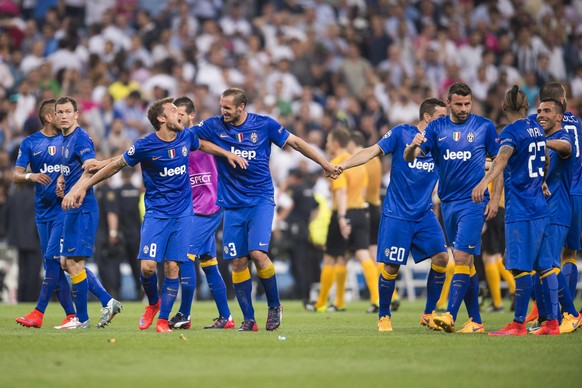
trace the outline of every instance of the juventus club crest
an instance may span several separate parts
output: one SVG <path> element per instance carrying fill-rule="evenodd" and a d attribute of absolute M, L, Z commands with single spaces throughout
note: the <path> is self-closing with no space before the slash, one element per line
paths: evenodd
<path fill-rule="evenodd" d="M 56 153 L 56 146 L 50 146 L 49 145 L 48 150 L 49 155 L 54 156 Z"/>
<path fill-rule="evenodd" d="M 188 152 L 188 150 L 186 146 L 183 146 L 182 149 L 182 154 L 184 157 L 187 156 Z"/>
<path fill-rule="evenodd" d="M 169 151 L 168 149 L 168 155 L 172 160 L 175 157 L 176 153 L 174 149 L 170 149 Z"/>
<path fill-rule="evenodd" d="M 250 138 L 251 142 L 253 143 L 257 143 L 258 139 L 258 136 L 256 132 L 252 132 Z"/>
<path fill-rule="evenodd" d="M 67 148 L 65 148 L 65 153 L 64 151 L 65 158 L 68 158 L 69 156 L 69 149 Z"/>
<path fill-rule="evenodd" d="M 453 135 L 452 136 L 455 141 L 459 141 L 461 137 L 461 133 L 459 132 L 453 132 Z"/>
<path fill-rule="evenodd" d="M 467 141 L 471 143 L 474 141 L 475 137 L 474 133 L 473 132 L 469 132 L 467 136 Z"/>

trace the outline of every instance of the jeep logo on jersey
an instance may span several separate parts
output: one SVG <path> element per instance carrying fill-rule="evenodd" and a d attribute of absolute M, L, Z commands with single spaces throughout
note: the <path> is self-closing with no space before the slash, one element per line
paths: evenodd
<path fill-rule="evenodd" d="M 471 143 L 474 141 L 475 137 L 474 133 L 473 132 L 469 132 L 467 136 L 467 140 L 470 144 Z"/>
<path fill-rule="evenodd" d="M 252 132 L 250 136 L 250 139 L 252 143 L 257 143 L 258 139 L 258 136 L 256 132 Z"/>
<path fill-rule="evenodd" d="M 236 149 L 233 147 L 231 147 L 231 152 L 238 156 L 239 156 L 248 160 L 252 160 L 252 159 L 256 158 L 256 151 L 252 150 L 242 150 Z"/>
<path fill-rule="evenodd" d="M 42 167 L 39 171 L 41 173 L 47 173 L 60 172 L 61 170 L 61 165 L 49 165 L 45 163 L 44 163 Z"/>
<path fill-rule="evenodd" d="M 174 158 L 176 153 L 174 149 L 170 149 L 169 151 L 168 149 L 168 156 L 172 159 Z"/>
<path fill-rule="evenodd" d="M 430 162 L 423 162 L 417 159 L 413 161 L 408 163 L 409 168 L 415 168 L 419 170 L 424 170 L 428 172 L 432 172 L 434 169 L 434 163 Z"/>
<path fill-rule="evenodd" d="M 472 155 L 470 151 L 462 151 L 452 152 L 448 149 L 447 149 L 445 154 L 442 159 L 449 160 L 461 160 L 466 161 L 470 159 Z"/>
<path fill-rule="evenodd" d="M 49 155 L 54 156 L 56 153 L 56 146 L 50 146 L 49 145 L 48 150 Z"/>
<path fill-rule="evenodd" d="M 160 172 L 160 176 L 164 177 L 168 176 L 181 175 L 186 173 L 186 167 L 187 166 L 184 165 L 169 169 L 165 166 L 163 172 Z"/>
<path fill-rule="evenodd" d="M 68 176 L 70 173 L 71 172 L 69 166 L 63 165 L 61 165 L 60 169 L 62 174 L 66 176 Z"/>
<path fill-rule="evenodd" d="M 182 154 L 183 156 L 187 156 L 188 152 L 188 150 L 186 146 L 183 146 L 182 149 Z"/>
<path fill-rule="evenodd" d="M 459 141 L 461 137 L 461 133 L 459 132 L 453 132 L 453 135 L 452 136 L 455 141 Z"/>

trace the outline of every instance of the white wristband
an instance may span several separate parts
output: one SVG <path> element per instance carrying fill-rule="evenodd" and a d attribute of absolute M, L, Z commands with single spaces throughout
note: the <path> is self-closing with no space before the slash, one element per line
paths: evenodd
<path fill-rule="evenodd" d="M 31 177 L 32 173 L 26 173 L 25 176 L 25 180 L 27 181 L 31 181 Z"/>

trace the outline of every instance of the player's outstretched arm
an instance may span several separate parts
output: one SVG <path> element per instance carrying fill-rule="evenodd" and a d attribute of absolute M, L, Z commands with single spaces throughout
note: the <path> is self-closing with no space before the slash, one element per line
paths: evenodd
<path fill-rule="evenodd" d="M 570 145 L 572 144 L 567 141 L 557 139 L 559 140 L 548 140 L 546 141 L 547 147 L 557 152 L 560 157 L 564 159 L 569 157 L 572 151 L 572 146 Z"/>
<path fill-rule="evenodd" d="M 223 157 L 228 160 L 230 165 L 234 168 L 239 167 L 245 170 L 248 166 L 248 161 L 245 159 L 231 152 L 227 151 L 211 142 L 204 140 L 200 139 L 200 150 L 207 153 L 217 156 Z"/>
<path fill-rule="evenodd" d="M 379 155 L 383 152 L 378 144 L 373 144 L 375 145 L 370 146 L 359 151 L 348 159 L 339 165 L 339 169 L 343 172 L 344 170 L 364 164 L 378 155 Z"/>
<path fill-rule="evenodd" d="M 123 157 L 124 156 L 118 156 L 114 162 L 108 164 L 102 169 L 91 177 L 87 179 L 81 179 L 76 184 L 63 199 L 62 206 L 63 210 L 67 210 L 80 207 L 88 189 L 94 185 L 112 176 L 128 165 Z"/>
<path fill-rule="evenodd" d="M 332 164 L 326 160 L 308 144 L 302 139 L 292 134 L 291 133 L 287 140 L 286 144 L 290 146 L 297 151 L 303 154 L 303 155 L 319 164 L 325 171 L 327 176 L 333 179 L 337 178 L 341 172 L 338 166 Z"/>
<path fill-rule="evenodd" d="M 90 173 L 95 173 L 104 167 L 111 162 L 117 159 L 119 155 L 100 161 L 96 159 L 92 159 L 88 160 L 84 163 L 82 167 L 84 171 L 86 171 Z"/>
<path fill-rule="evenodd" d="M 418 147 L 427 141 L 424 135 L 418 132 L 413 139 L 412 143 L 406 146 L 405 151 L 404 149 L 403 157 L 407 162 L 411 162 L 415 160 L 420 154 L 421 156 L 422 150 Z"/>
<path fill-rule="evenodd" d="M 27 182 L 38 183 L 46 186 L 51 183 L 51 178 L 47 175 L 43 173 L 27 173 L 24 167 L 16 166 L 13 173 L 13 179 L 15 183 L 25 183 Z"/>
<path fill-rule="evenodd" d="M 493 161 L 490 168 L 486 174 L 477 186 L 473 189 L 472 194 L 472 200 L 477 203 L 483 202 L 484 198 L 484 194 L 486 190 L 489 183 L 497 178 L 507 165 L 508 161 L 511 156 L 513 152 L 514 148 L 509 146 L 502 146 L 499 151 L 497 157 Z M 495 191 L 501 190 L 501 187 L 495 187 Z M 499 199 L 500 193 L 497 197 L 497 202 Z M 495 181 L 496 185 L 497 186 L 498 182 L 499 181 Z"/>

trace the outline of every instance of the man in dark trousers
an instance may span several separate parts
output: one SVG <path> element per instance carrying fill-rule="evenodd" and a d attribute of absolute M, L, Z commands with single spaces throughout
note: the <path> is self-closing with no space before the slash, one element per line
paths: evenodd
<path fill-rule="evenodd" d="M 8 232 L 8 243 L 17 249 L 18 253 L 18 264 L 19 268 L 18 283 L 18 302 L 35 302 L 40 292 L 41 281 L 40 276 L 40 271 L 42 263 L 39 238 L 36 228 L 34 213 L 35 194 L 33 186 L 23 185 L 19 185 L 8 199 L 7 204 Z"/>

